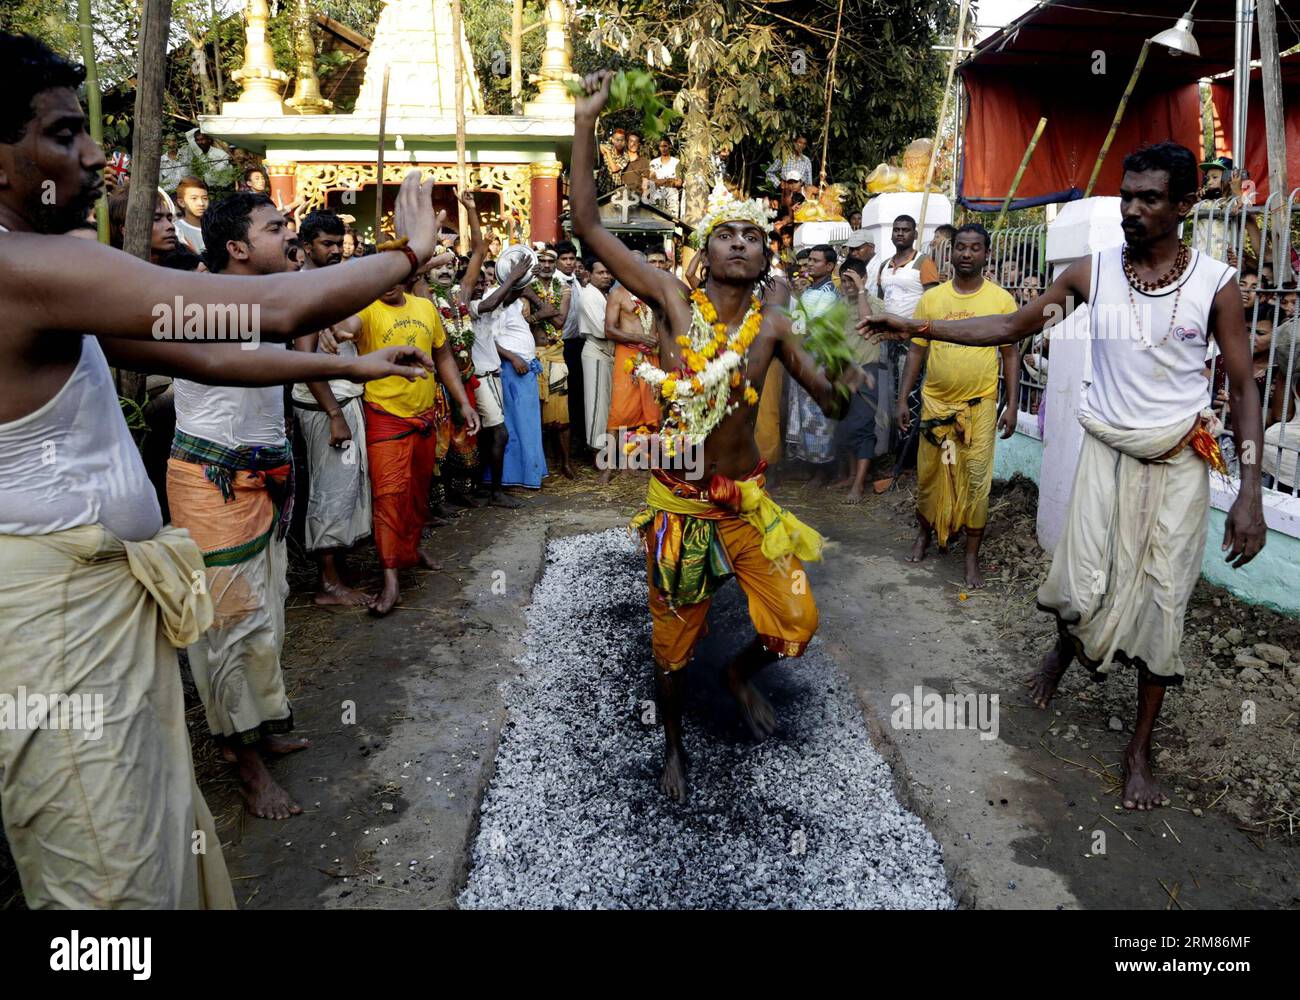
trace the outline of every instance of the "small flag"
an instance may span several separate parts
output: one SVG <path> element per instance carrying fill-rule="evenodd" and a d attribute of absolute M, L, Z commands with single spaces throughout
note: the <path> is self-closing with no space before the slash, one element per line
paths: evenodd
<path fill-rule="evenodd" d="M 105 169 L 106 179 L 114 185 L 120 185 L 128 180 L 131 158 L 129 154 L 121 150 L 117 150 L 112 153 L 107 162 Z"/>

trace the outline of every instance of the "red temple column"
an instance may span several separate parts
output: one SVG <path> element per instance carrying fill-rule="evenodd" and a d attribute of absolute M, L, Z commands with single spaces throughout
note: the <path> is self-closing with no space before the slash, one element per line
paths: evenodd
<path fill-rule="evenodd" d="M 294 203 L 296 197 L 296 162 L 277 162 L 267 161 L 263 164 L 268 176 L 270 185 L 270 196 L 279 209 Z"/>
<path fill-rule="evenodd" d="M 530 217 L 530 240 L 555 243 L 560 239 L 559 215 L 560 211 L 560 184 L 562 164 L 556 161 L 531 163 L 530 168 L 531 194 Z"/>

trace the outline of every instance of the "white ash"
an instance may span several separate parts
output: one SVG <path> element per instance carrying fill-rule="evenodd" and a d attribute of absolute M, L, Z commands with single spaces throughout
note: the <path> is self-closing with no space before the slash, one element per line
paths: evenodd
<path fill-rule="evenodd" d="M 947 908 L 953 906 L 939 848 L 923 823 L 895 800 L 890 771 L 873 747 L 855 699 L 816 642 L 804 658 L 772 665 L 758 679 L 779 713 L 779 732 L 761 745 L 744 736 L 733 704 L 721 698 L 712 675 L 752 636 L 742 594 L 733 581 L 716 597 L 709 627 L 727 648 L 692 663 L 684 736 L 692 761 L 689 801 L 674 805 L 657 789 L 663 730 L 641 720 L 654 696 L 644 554 L 623 529 L 551 541 L 545 575 L 534 591 L 520 676 L 504 690 L 510 718 L 502 733 L 494 778 L 484 798 L 468 883 L 458 901 L 466 908 Z"/>

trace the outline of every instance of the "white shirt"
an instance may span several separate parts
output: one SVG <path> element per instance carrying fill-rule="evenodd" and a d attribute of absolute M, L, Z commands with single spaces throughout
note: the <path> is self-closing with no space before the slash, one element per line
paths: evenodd
<path fill-rule="evenodd" d="M 255 445 L 277 447 L 287 440 L 282 385 L 254 388 L 245 387 L 211 386 L 179 378 L 173 381 L 177 430 L 213 442 L 228 448 L 236 448 Z M 260 351 L 285 350 L 284 344 L 261 343 L 256 349 Z"/>
<path fill-rule="evenodd" d="M 606 295 L 589 282 L 586 287 L 582 288 L 578 304 L 580 329 L 582 335 L 586 340 L 583 350 L 584 356 L 600 359 L 613 359 L 614 344 L 607 339 L 604 329 L 604 324 L 607 302 Z"/>
<path fill-rule="evenodd" d="M 1099 421 L 1121 429 L 1161 428 L 1192 415 L 1209 405 L 1209 388 L 1204 369 L 1213 298 L 1235 275 L 1234 269 L 1196 250 L 1179 282 L 1151 295 L 1132 289 L 1123 273 L 1121 246 L 1093 254 L 1090 304 L 1092 382 L 1087 388 L 1081 408 Z"/>
<path fill-rule="evenodd" d="M 535 340 L 527 321 L 523 315 L 523 301 L 518 299 L 514 303 L 496 310 L 497 315 L 494 332 L 495 342 L 498 346 L 518 356 L 526 362 L 535 358 L 537 349 Z"/>
<path fill-rule="evenodd" d="M 201 228 L 188 223 L 178 217 L 174 223 L 178 237 L 196 253 L 203 253 L 205 246 L 202 234 Z"/>
<path fill-rule="evenodd" d="M 96 337 L 82 336 L 80 358 L 70 377 L 53 397 L 36 411 L 0 426 L 0 535 L 39 535 L 97 523 L 123 541 L 143 541 L 157 534 L 163 523 L 157 497 L 124 418 L 107 361 Z"/>
<path fill-rule="evenodd" d="M 496 349 L 495 332 L 497 312 L 480 313 L 479 308 L 482 300 L 471 300 L 468 305 L 474 332 L 474 338 L 471 354 L 476 375 L 483 376 L 499 371 L 502 361 Z M 485 297 L 495 291 L 496 286 L 491 286 L 485 292 Z"/>

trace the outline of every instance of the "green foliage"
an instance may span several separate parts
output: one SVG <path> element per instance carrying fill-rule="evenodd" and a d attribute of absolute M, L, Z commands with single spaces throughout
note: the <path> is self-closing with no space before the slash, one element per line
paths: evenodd
<path fill-rule="evenodd" d="M 675 109 L 665 105 L 658 99 L 654 77 L 641 69 L 619 70 L 612 78 L 608 106 L 611 111 L 634 109 L 641 113 L 640 131 L 648 143 L 667 132 L 671 124 L 683 116 Z M 575 98 L 585 93 L 580 81 L 571 80 L 568 84 L 569 91 Z"/>
<path fill-rule="evenodd" d="M 835 36 L 839 0 L 816 0 L 780 5 L 753 0 L 591 0 L 583 6 L 587 45 L 603 54 L 615 53 L 628 64 L 648 65 L 663 81 L 683 87 L 675 106 L 706 125 L 713 143 L 732 145 L 731 169 L 749 188 L 759 186 L 762 170 L 778 155 L 790 152 L 796 133 L 805 132 L 811 141 L 806 153 L 819 165 L 825 132 L 823 126 L 830 52 Z M 827 175 L 830 181 L 845 184 L 860 205 L 866 176 L 877 163 L 897 154 L 910 140 L 933 133 L 946 64 L 930 47 L 955 25 L 955 5 L 947 0 L 845 0 L 837 56 L 829 130 Z"/>
<path fill-rule="evenodd" d="M 814 312 L 807 310 L 802 302 L 798 302 L 788 311 L 795 333 L 802 338 L 802 346 L 825 371 L 828 378 L 836 382 L 836 388 L 843 400 L 849 397 L 848 387 L 837 381 L 853 363 L 853 353 L 845 332 L 848 308 L 844 300 L 837 300 L 831 307 Z"/>

